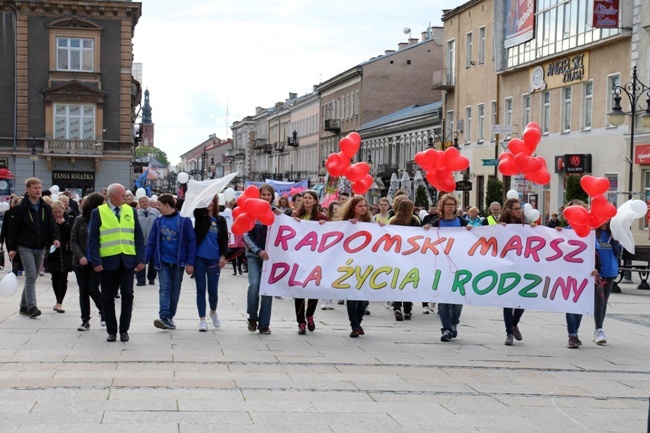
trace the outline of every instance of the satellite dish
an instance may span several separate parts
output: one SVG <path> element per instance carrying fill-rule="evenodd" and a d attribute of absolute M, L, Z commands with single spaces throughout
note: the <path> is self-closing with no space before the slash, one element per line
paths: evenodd
<path fill-rule="evenodd" d="M 409 34 L 411 33 L 411 29 L 409 27 L 405 27 L 403 30 L 404 35 L 405 34 Z"/>

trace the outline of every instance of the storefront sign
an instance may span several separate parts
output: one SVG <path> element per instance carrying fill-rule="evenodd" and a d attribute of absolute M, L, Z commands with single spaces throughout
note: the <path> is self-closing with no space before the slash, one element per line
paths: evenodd
<path fill-rule="evenodd" d="M 619 24 L 619 0 L 594 0 L 593 17 L 592 24 L 594 28 L 618 28 Z"/>
<path fill-rule="evenodd" d="M 639 145 L 635 147 L 635 164 L 646 165 L 650 165 L 650 143 L 645 145 Z"/>
<path fill-rule="evenodd" d="M 564 154 L 564 171 L 566 174 L 587 173 L 591 173 L 591 154 Z"/>
<path fill-rule="evenodd" d="M 545 73 L 545 81 L 548 89 L 560 87 L 579 82 L 586 81 L 589 77 L 588 71 L 589 63 L 589 52 L 575 54 L 547 62 L 543 66 Z"/>
<path fill-rule="evenodd" d="M 60 171 L 53 171 L 52 174 L 53 181 L 79 181 L 81 182 L 86 181 L 95 182 L 95 173 L 91 172 L 82 172 Z"/>

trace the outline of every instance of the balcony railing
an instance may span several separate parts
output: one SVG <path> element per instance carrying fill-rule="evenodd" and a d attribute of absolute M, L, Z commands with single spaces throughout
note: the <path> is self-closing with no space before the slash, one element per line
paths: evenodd
<path fill-rule="evenodd" d="M 270 144 L 265 144 L 264 147 L 264 152 L 268 154 L 271 154 L 273 151 L 273 146 Z"/>
<path fill-rule="evenodd" d="M 440 70 L 433 72 L 432 90 L 449 90 L 455 88 L 455 76 L 453 68 L 446 69 Z"/>
<path fill-rule="evenodd" d="M 287 145 L 291 147 L 298 147 L 298 140 L 293 138 L 294 137 L 288 137 L 287 140 Z"/>
<path fill-rule="evenodd" d="M 324 130 L 327 131 L 336 133 L 340 132 L 341 127 L 340 126 L 340 120 L 338 119 L 326 119 L 324 125 Z"/>
<path fill-rule="evenodd" d="M 223 157 L 224 162 L 228 163 L 232 162 L 235 158 L 235 156 L 234 151 L 230 150 L 224 152 Z"/>
<path fill-rule="evenodd" d="M 246 154 L 244 149 L 235 149 L 234 153 L 235 159 L 245 159 Z"/>
<path fill-rule="evenodd" d="M 253 148 L 257 150 L 263 150 L 266 143 L 266 139 L 255 139 L 254 143 L 253 144 Z"/>
<path fill-rule="evenodd" d="M 45 140 L 44 147 L 44 153 L 46 154 L 61 155 L 94 156 L 103 154 L 103 142 L 95 140 L 51 140 Z"/>

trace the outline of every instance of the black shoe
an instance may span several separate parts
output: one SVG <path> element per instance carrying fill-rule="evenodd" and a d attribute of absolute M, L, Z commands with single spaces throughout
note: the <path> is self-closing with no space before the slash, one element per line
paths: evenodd
<path fill-rule="evenodd" d="M 41 311 L 36 307 L 29 307 L 28 310 L 28 316 L 31 318 L 35 318 L 41 315 Z"/>
<path fill-rule="evenodd" d="M 120 341 L 125 342 L 129 341 L 129 337 L 128 332 L 120 332 Z"/>
<path fill-rule="evenodd" d="M 401 311 L 399 310 L 395 310 L 394 313 L 396 322 L 397 321 L 403 321 L 403 316 Z"/>
<path fill-rule="evenodd" d="M 26 307 L 20 307 L 19 311 L 19 315 L 20 314 L 24 316 L 29 316 L 28 308 Z"/>
<path fill-rule="evenodd" d="M 88 331 L 90 327 L 89 321 L 85 320 L 84 320 L 81 325 L 76 329 L 79 331 Z"/>
<path fill-rule="evenodd" d="M 442 332 L 441 341 L 444 342 L 448 342 L 452 340 L 452 335 L 451 331 L 447 330 L 443 330 Z"/>
<path fill-rule="evenodd" d="M 242 275 L 243 273 L 241 269 L 239 269 L 239 274 Z"/>
<path fill-rule="evenodd" d="M 404 313 L 404 320 L 409 321 L 410 321 L 412 317 L 411 313 Z"/>
<path fill-rule="evenodd" d="M 139 282 L 135 285 L 138 286 L 144 286 L 147 285 L 143 282 Z M 120 297 L 116 295 L 116 299 L 118 297 Z"/>
<path fill-rule="evenodd" d="M 364 313 L 364 315 L 369 315 L 371 314 L 369 310 L 367 308 Z"/>
<path fill-rule="evenodd" d="M 155 281 L 153 280 L 149 280 L 149 285 L 155 285 Z"/>
<path fill-rule="evenodd" d="M 237 271 L 235 269 L 233 272 L 233 275 L 237 275 Z"/>
<path fill-rule="evenodd" d="M 115 342 L 116 340 L 116 334 L 108 334 L 106 341 L 111 342 Z"/>

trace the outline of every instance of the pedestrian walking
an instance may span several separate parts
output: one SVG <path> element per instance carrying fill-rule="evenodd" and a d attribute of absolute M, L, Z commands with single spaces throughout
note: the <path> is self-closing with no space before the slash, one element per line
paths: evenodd
<path fill-rule="evenodd" d="M 64 216 L 66 208 L 63 202 L 58 200 L 53 202 L 51 206 L 53 215 L 58 228 L 60 240 L 60 247 L 52 246 L 49 250 L 45 249 L 45 258 L 44 262 L 45 270 L 51 274 L 52 287 L 56 298 L 56 303 L 52 309 L 58 313 L 66 313 L 62 305 L 67 292 L 68 280 L 68 275 L 72 268 L 72 252 L 70 244 L 72 226 Z"/>

